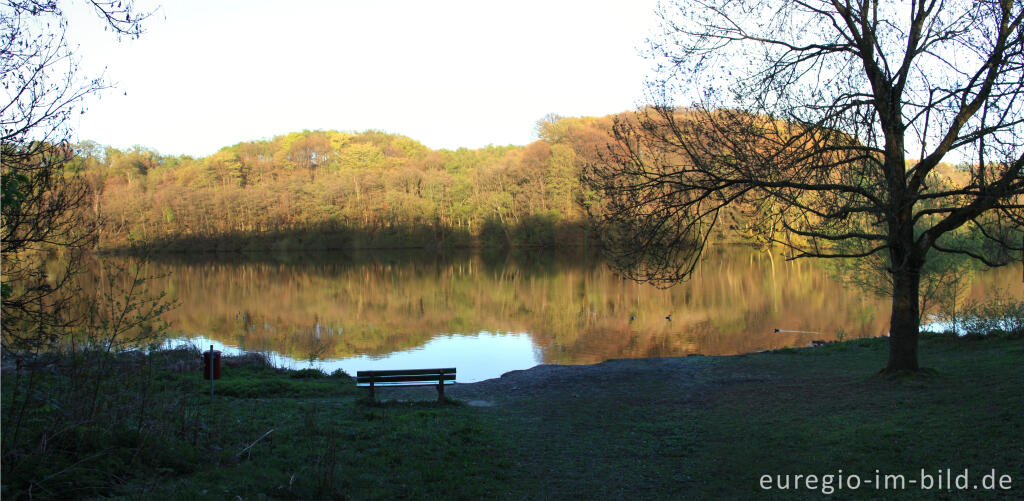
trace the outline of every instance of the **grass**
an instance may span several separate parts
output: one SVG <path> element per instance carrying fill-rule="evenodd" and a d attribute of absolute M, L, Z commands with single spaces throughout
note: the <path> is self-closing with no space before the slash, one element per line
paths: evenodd
<path fill-rule="evenodd" d="M 905 491 L 837 488 L 840 474 L 873 480 L 875 475 L 902 474 L 908 480 L 950 468 L 955 475 L 968 468 L 973 486 L 992 470 L 1012 476 L 1012 490 L 997 492 L 942 490 L 939 497 L 972 499 L 987 494 L 1021 498 L 1024 485 L 1024 340 L 924 335 L 921 342 L 921 362 L 935 371 L 898 379 L 876 375 L 887 357 L 886 340 L 856 340 L 818 348 L 687 360 L 683 371 L 620 371 L 606 378 L 591 376 L 563 380 L 529 396 L 497 395 L 495 407 L 471 407 L 454 402 L 370 403 L 347 376 L 276 370 L 259 364 L 225 368 L 212 401 L 198 370 L 177 371 L 160 364 L 150 373 L 145 416 L 138 417 L 139 398 L 120 393 L 125 402 L 93 420 L 54 419 L 66 402 L 41 397 L 60 394 L 62 370 L 43 371 L 30 392 L 25 377 L 4 376 L 3 499 L 51 498 L 240 499 L 677 499 L 822 498 L 822 478 L 815 489 L 763 491 L 758 486 L 763 474 L 833 475 L 834 496 L 841 499 L 934 498 L 938 494 L 911 483 Z M 25 413 L 17 438 L 11 435 L 25 396 L 33 391 L 40 395 Z"/>
<path fill-rule="evenodd" d="M 115 497 L 157 499 L 303 499 L 482 498 L 500 481 L 500 461 L 493 460 L 495 447 L 504 447 L 487 421 L 455 403 L 384 404 L 367 402 L 347 375 L 328 376 L 318 371 L 280 371 L 258 364 L 224 368 L 222 379 L 216 381 L 215 397 L 210 399 L 208 382 L 195 370 L 180 372 L 155 370 L 150 382 L 149 415 L 138 427 L 135 419 L 124 419 L 130 405 L 112 406 L 92 420 L 55 417 L 59 411 L 34 402 L 19 436 L 4 443 L 3 499 L 53 499 Z M 5 439 L 10 435 L 27 386 L 8 376 L 3 380 Z M 35 386 L 48 388 L 55 397 L 65 368 L 45 368 Z M 129 392 L 106 388 L 124 398 Z"/>
<path fill-rule="evenodd" d="M 921 375 L 894 378 L 872 375 L 888 352 L 884 340 L 859 341 L 789 354 L 772 354 L 724 360 L 718 371 L 742 371 L 765 375 L 769 380 L 733 383 L 719 388 L 700 417 L 702 443 L 691 459 L 693 475 L 734 480 L 710 482 L 705 493 L 733 497 L 749 497 L 764 493 L 758 490 L 757 480 L 763 474 L 855 474 L 871 480 L 875 474 L 901 474 L 920 481 L 922 469 L 929 474 L 949 468 L 958 473 L 966 469 L 973 474 L 972 485 L 992 469 L 1013 476 L 1016 496 L 1024 494 L 1024 439 L 1019 432 L 1024 425 L 1024 342 L 994 339 L 975 341 L 943 336 L 926 336 L 922 341 L 922 364 L 934 369 Z M 867 487 L 841 495 L 866 499 L 892 496 Z M 902 498 L 934 498 L 935 492 L 922 491 L 913 484 L 911 489 L 897 493 Z M 786 497 L 820 498 L 820 492 L 787 492 Z M 973 498 L 978 492 L 943 492 L 947 498 Z"/>
<path fill-rule="evenodd" d="M 197 499 L 225 499 L 239 496 L 244 499 L 284 498 L 321 499 L 331 498 L 390 499 L 407 497 L 425 499 L 452 496 L 467 498 L 485 498 L 490 485 L 497 480 L 491 475 L 492 463 L 481 465 L 477 458 L 493 455 L 491 437 L 484 425 L 452 405 L 422 404 L 376 406 L 364 405 L 342 398 L 307 400 L 290 398 L 244 399 L 225 398 L 207 405 L 203 413 L 220 415 L 208 423 L 210 442 L 205 448 L 211 459 L 203 468 L 189 475 L 173 475 L 149 485 L 146 497 L 152 499 L 179 499 L 183 493 L 198 493 Z"/>
<path fill-rule="evenodd" d="M 909 377 L 891 378 L 877 375 L 887 356 L 886 339 L 858 340 L 812 349 L 802 349 L 702 360 L 692 374 L 680 377 L 683 385 L 664 373 L 646 379 L 594 381 L 593 390 L 581 389 L 578 397 L 551 394 L 507 408 L 495 407 L 492 416 L 517 439 L 507 454 L 517 466 L 510 474 L 510 498 L 647 499 L 822 499 L 821 475 L 832 474 L 832 495 L 842 499 L 934 499 L 936 491 L 922 491 L 915 482 L 902 491 L 836 489 L 839 475 L 858 475 L 862 480 L 896 473 L 919 482 L 922 468 L 928 475 L 949 467 L 954 475 L 968 468 L 972 487 L 992 470 L 1011 476 L 1013 490 L 1000 492 L 942 491 L 940 498 L 971 499 L 986 495 L 1024 498 L 1024 353 L 1024 340 L 994 339 L 975 340 L 933 335 L 922 338 L 921 362 L 935 371 Z M 816 489 L 763 491 L 758 485 L 764 474 L 813 474 L 819 477 Z"/>

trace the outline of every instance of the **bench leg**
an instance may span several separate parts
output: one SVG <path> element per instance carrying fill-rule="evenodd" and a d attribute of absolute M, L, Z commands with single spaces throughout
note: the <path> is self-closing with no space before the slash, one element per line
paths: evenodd
<path fill-rule="evenodd" d="M 440 382 L 437 386 L 438 394 L 438 401 L 440 402 L 444 400 L 444 384 Z"/>

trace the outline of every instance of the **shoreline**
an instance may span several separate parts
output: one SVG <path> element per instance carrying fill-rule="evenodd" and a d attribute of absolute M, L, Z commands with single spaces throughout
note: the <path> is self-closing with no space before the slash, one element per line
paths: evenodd
<path fill-rule="evenodd" d="M 5 416 L 20 416 L 27 396 L 36 395 L 20 438 L 7 444 L 8 465 L 20 465 L 4 474 L 4 492 L 18 494 L 44 484 L 50 492 L 90 489 L 94 497 L 140 497 L 179 500 L 184 493 L 198 493 L 195 499 L 270 499 L 464 498 L 603 499 L 751 499 L 759 496 L 758 479 L 765 474 L 886 471 L 899 474 L 947 467 L 1012 474 L 1014 490 L 1024 488 L 1019 452 L 1024 442 L 1008 431 L 1024 427 L 1023 337 L 1019 334 L 976 337 L 925 334 L 921 340 L 921 364 L 934 370 L 893 376 L 879 374 L 888 354 L 885 338 L 861 339 L 809 349 L 786 349 L 743 355 L 616 359 L 585 365 L 543 364 L 479 382 L 454 384 L 446 392 L 452 400 L 438 402 L 434 387 L 380 389 L 375 402 L 349 376 L 310 369 L 280 370 L 256 353 L 224 358 L 215 398 L 211 398 L 196 349 L 79 359 L 29 368 L 16 377 L 3 376 Z M 820 499 L 821 492 L 788 491 L 787 498 Z M 103 385 L 99 393 L 75 391 L 76 383 Z M 851 498 L 878 498 L 879 491 L 844 492 Z M 82 409 L 96 408 L 97 416 L 82 418 Z M 59 440 L 46 434 L 53 429 L 64 430 Z M 437 468 L 440 457 L 453 468 Z M 49 446 L 40 450 L 41 435 Z"/>

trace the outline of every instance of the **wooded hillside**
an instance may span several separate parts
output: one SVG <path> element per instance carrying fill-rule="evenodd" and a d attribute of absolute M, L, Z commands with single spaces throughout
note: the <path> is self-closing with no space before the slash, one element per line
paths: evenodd
<path fill-rule="evenodd" d="M 378 132 L 303 131 L 229 146 L 207 157 L 167 156 L 141 146 L 120 150 L 87 141 L 76 146 L 79 154 L 70 168 L 83 176 L 92 189 L 91 213 L 100 226 L 99 250 L 119 250 L 135 244 L 161 251 L 212 251 L 369 248 L 503 246 L 549 247 L 582 245 L 587 242 L 587 227 L 581 205 L 584 196 L 579 177 L 584 164 L 599 162 L 607 152 L 615 116 L 566 118 L 549 115 L 537 123 L 538 140 L 526 146 L 490 146 L 478 149 L 433 150 L 408 137 Z M 738 241 L 752 231 L 739 220 L 718 232 L 714 239 Z"/>
<path fill-rule="evenodd" d="M 124 151 L 87 142 L 78 145 L 80 156 L 71 167 L 83 174 L 93 189 L 92 212 L 101 225 L 99 249 L 118 249 L 133 242 L 165 250 L 252 250 L 296 248 L 391 247 L 496 245 L 548 246 L 583 243 L 578 169 L 582 161 L 593 161 L 605 142 L 612 118 L 549 119 L 538 124 L 540 139 L 526 146 L 490 146 L 480 149 L 432 150 L 410 138 L 379 132 L 306 131 L 228 146 L 208 157 L 166 156 L 139 145 Z"/>

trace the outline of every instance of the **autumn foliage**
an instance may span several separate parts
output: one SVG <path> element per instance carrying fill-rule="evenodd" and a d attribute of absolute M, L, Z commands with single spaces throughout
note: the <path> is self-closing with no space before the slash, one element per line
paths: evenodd
<path fill-rule="evenodd" d="M 586 237 L 580 207 L 579 166 L 594 161 L 607 144 L 612 118 L 547 119 L 538 123 L 539 140 L 525 146 L 490 146 L 478 149 L 432 150 L 410 138 L 379 132 L 306 131 L 228 146 L 207 157 L 167 156 L 141 146 L 120 150 L 87 142 L 79 145 L 79 155 L 70 168 L 88 180 L 92 189 L 91 214 L 100 224 L 99 250 L 117 250 L 139 245 L 166 251 L 327 249 L 381 247 L 546 246 L 582 244 Z"/>

